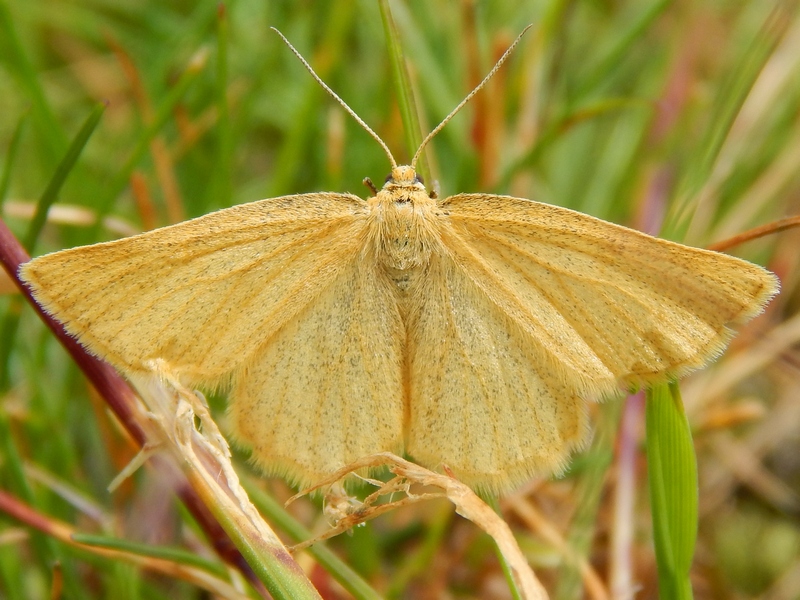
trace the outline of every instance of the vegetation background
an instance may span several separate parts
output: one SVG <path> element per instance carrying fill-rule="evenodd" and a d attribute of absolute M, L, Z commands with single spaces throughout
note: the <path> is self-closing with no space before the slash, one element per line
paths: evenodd
<path fill-rule="evenodd" d="M 409 156 L 379 3 L 373 0 L 307 1 L 0 0 L 0 198 L 3 221 L 37 253 L 128 235 L 242 202 L 295 192 L 348 191 L 367 196 L 362 178 L 382 182 L 389 164 L 378 146 L 319 88 L 269 27 L 280 28 L 338 93 L 381 135 L 401 162 Z M 795 2 L 704 0 L 407 0 L 390 3 L 424 131 L 431 129 L 475 85 L 524 26 L 534 27 L 498 76 L 449 124 L 427 150 L 428 170 L 444 195 L 466 191 L 508 193 L 572 208 L 701 247 L 798 212 L 800 201 L 800 19 Z M 105 488 L 137 450 L 38 317 L 6 281 L 0 301 L 0 507 L 0 598 L 210 598 L 204 579 L 180 569 L 198 562 L 209 577 L 233 581 L 254 598 L 258 593 L 222 562 L 158 468 L 142 468 L 111 495 Z M 685 380 L 681 387 L 698 459 L 700 495 L 698 540 L 691 575 L 695 598 L 800 599 L 800 401 L 797 372 L 799 235 L 790 229 L 737 247 L 731 251 L 774 269 L 782 279 L 782 293 L 714 366 Z M 594 406 L 595 441 L 562 479 L 535 481 L 499 504 L 530 562 L 553 598 L 656 597 L 658 588 L 644 455 L 642 395 Z M 511 596 L 490 538 L 456 515 L 445 500 L 398 510 L 327 543 L 351 574 L 302 553 L 297 558 L 325 598 L 370 597 L 345 583 L 357 572 L 375 594 L 400 598 L 499 598 Z M 281 481 L 261 479 L 239 454 L 238 469 L 252 493 L 282 502 L 294 492 Z M 295 519 L 318 533 L 327 527 L 318 502 L 304 500 L 290 507 Z M 53 532 L 105 535 L 105 546 L 75 548 Z M 37 202 L 57 200 L 40 235 L 28 234 Z M 224 394 L 209 400 L 224 429 Z M 62 161 L 71 146 L 82 151 L 74 165 Z M 31 510 L 21 516 L 8 508 L 24 504 Z M 173 572 L 156 569 L 157 559 L 174 566 Z M 105 552 L 114 539 L 118 553 Z"/>

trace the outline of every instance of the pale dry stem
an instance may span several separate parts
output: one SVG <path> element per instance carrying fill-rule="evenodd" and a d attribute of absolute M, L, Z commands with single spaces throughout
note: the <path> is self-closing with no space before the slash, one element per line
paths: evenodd
<path fill-rule="evenodd" d="M 247 496 L 232 465 L 230 448 L 211 417 L 204 398 L 200 394 L 185 387 L 175 378 L 171 376 L 169 368 L 163 361 L 153 361 L 151 377 L 130 377 L 153 416 L 153 423 L 158 426 L 157 444 L 169 450 L 177 459 L 201 497 L 222 509 L 246 537 L 254 536 L 263 544 L 285 551 L 282 542 L 264 521 Z M 199 421 L 200 427 L 195 427 L 195 417 Z"/>
<path fill-rule="evenodd" d="M 587 596 L 591 600 L 610 600 L 610 595 L 601 578 L 586 558 L 578 555 L 573 551 L 568 542 L 561 533 L 535 506 L 530 500 L 520 495 L 513 495 L 505 499 L 505 504 L 513 510 L 521 520 L 525 522 L 531 530 L 535 532 L 562 555 L 566 561 L 576 566 L 581 576 Z"/>
<path fill-rule="evenodd" d="M 341 508 L 334 527 L 322 535 L 292 547 L 290 551 L 295 551 L 348 530 L 355 526 L 396 508 L 428 499 L 446 497 L 455 505 L 456 512 L 474 523 L 493 538 L 509 566 L 521 596 L 527 600 L 546 600 L 548 595 L 528 564 L 509 527 L 495 511 L 484 502 L 467 486 L 451 476 L 433 472 L 390 453 L 379 453 L 358 460 L 289 499 L 287 505 L 300 497 L 329 486 L 335 486 L 331 505 Z M 362 469 L 378 467 L 385 465 L 397 476 L 388 482 L 368 481 L 380 488 L 359 503 L 350 498 L 344 501 L 341 497 L 343 488 L 338 483 L 346 476 Z M 439 488 L 441 492 L 413 494 L 410 490 L 414 484 Z M 375 504 L 383 495 L 404 493 L 404 498 L 381 504 Z"/>

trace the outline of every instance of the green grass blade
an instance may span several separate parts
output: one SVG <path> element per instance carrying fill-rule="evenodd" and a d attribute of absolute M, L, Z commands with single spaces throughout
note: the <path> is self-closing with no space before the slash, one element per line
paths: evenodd
<path fill-rule="evenodd" d="M 403 598 L 405 591 L 415 577 L 421 576 L 428 572 L 435 559 L 436 554 L 446 542 L 446 535 L 456 515 L 451 506 L 448 502 L 438 507 L 430 522 L 430 526 L 424 534 L 424 539 L 416 550 L 406 555 L 398 565 L 398 568 L 387 587 L 386 598 Z"/>
<path fill-rule="evenodd" d="M 277 154 L 273 178 L 267 187 L 266 197 L 280 196 L 292 190 L 295 182 L 308 171 L 308 149 L 314 134 L 322 91 L 316 82 L 304 75 L 302 96 L 297 103 L 298 107 L 290 119 L 291 125 Z M 319 44 L 318 56 L 325 57 L 325 61 L 310 61 L 320 78 L 324 80 L 330 75 L 331 69 L 345 50 L 347 34 L 351 31 L 352 17 L 356 8 L 356 3 L 343 3 L 329 8 L 324 18 L 326 24 L 322 40 Z"/>
<path fill-rule="evenodd" d="M 0 174 L 0 207 L 2 207 L 7 195 L 11 179 L 11 174 L 19 149 L 21 140 L 30 113 L 26 111 L 21 116 L 17 123 L 11 138 L 3 166 L 2 174 Z"/>
<path fill-rule="evenodd" d="M 304 88 L 293 118 L 292 124 L 284 139 L 275 161 L 274 176 L 267 188 L 267 197 L 280 196 L 294 190 L 297 179 L 301 176 L 307 176 L 309 158 L 306 154 L 309 143 L 313 136 L 319 108 L 320 89 L 317 83 L 304 74 Z M 322 42 L 319 45 L 318 56 L 323 56 L 327 59 L 311 65 L 323 81 L 330 75 L 331 68 L 345 50 L 346 38 L 353 24 L 352 16 L 357 6 L 351 1 L 339 6 L 330 6 L 325 17 L 326 26 Z"/>
<path fill-rule="evenodd" d="M 259 536 L 254 527 L 242 527 L 243 518 L 236 511 L 212 501 L 206 496 L 206 505 L 233 542 L 252 569 L 256 576 L 275 600 L 317 600 L 321 597 L 310 581 L 295 563 L 287 563 L 288 555 L 283 547 L 277 548 L 272 541 Z"/>
<path fill-rule="evenodd" d="M 635 98 L 611 97 L 587 104 L 559 117 L 546 127 L 530 149 L 506 168 L 502 174 L 496 187 L 500 190 L 507 189 L 513 177 L 521 171 L 535 167 L 539 162 L 544 154 L 560 139 L 574 128 L 595 119 L 601 118 L 615 112 L 648 109 L 652 108 L 650 104 L 641 99 Z"/>
<path fill-rule="evenodd" d="M 24 563 L 30 563 L 16 552 L 2 552 L 0 555 L 0 587 L 8 600 L 28 600 L 29 596 L 26 590 L 25 582 L 26 574 L 30 580 L 29 568 L 23 568 Z"/>
<path fill-rule="evenodd" d="M 36 212 L 30 224 L 24 243 L 25 249 L 31 255 L 37 239 L 46 221 L 48 210 L 56 200 L 63 185 L 76 163 L 89 138 L 94 131 L 106 107 L 105 103 L 100 103 L 93 109 L 66 152 L 49 183 L 37 204 Z M 19 320 L 24 300 L 19 296 L 14 296 L 10 302 L 0 330 L 0 339 L 4 340 L 0 348 L 0 390 L 6 390 L 10 382 L 10 358 L 19 325 Z"/>
<path fill-rule="evenodd" d="M 522 596 L 514 578 L 511 567 L 497 544 L 493 541 L 492 545 L 495 551 L 496 556 L 500 566 L 510 593 L 514 600 L 522 600 Z M 481 498 L 497 513 L 502 516 L 502 512 L 500 506 L 498 496 L 490 496 L 482 495 Z"/>
<path fill-rule="evenodd" d="M 612 77 L 614 69 L 622 62 L 622 58 L 630 51 L 634 43 L 642 37 L 653 23 L 671 3 L 670 0 L 657 0 L 633 18 L 627 28 L 621 32 L 614 41 L 613 46 L 609 48 L 597 62 L 589 74 L 582 80 L 573 94 L 573 98 L 579 102 Z M 635 5 L 638 11 L 639 6 Z"/>
<path fill-rule="evenodd" d="M 217 34 L 216 79 L 215 85 L 217 114 L 217 140 L 216 155 L 213 166 L 212 177 L 208 190 L 208 198 L 205 206 L 230 206 L 232 195 L 232 134 L 228 100 L 228 66 L 229 24 L 225 4 L 220 4 L 218 11 Z"/>
<path fill-rule="evenodd" d="M 104 217 L 110 212 L 117 198 L 127 186 L 131 175 L 149 148 L 150 143 L 166 124 L 178 102 L 183 98 L 187 91 L 203 71 L 207 62 L 207 53 L 201 50 L 193 58 L 174 86 L 164 98 L 157 109 L 153 121 L 142 133 L 128 159 L 106 187 L 106 192 L 97 200 L 97 211 L 95 224 L 89 231 L 91 238 L 95 239 L 99 236 Z"/>
<path fill-rule="evenodd" d="M 23 462 L 15 440 L 8 417 L 4 411 L 0 411 L 0 455 L 3 461 L 2 489 L 10 489 L 25 502 L 33 506 L 35 505 L 35 497 L 24 472 Z M 54 541 L 44 534 L 34 530 L 31 534 L 36 558 L 39 565 L 49 565 L 60 555 Z"/>
<path fill-rule="evenodd" d="M 219 562 L 206 559 L 193 552 L 179 548 L 164 546 L 156 546 L 103 535 L 85 534 L 72 534 L 72 539 L 76 542 L 82 544 L 121 551 L 132 554 L 167 560 L 184 565 L 196 567 L 227 580 L 228 572 Z"/>
<path fill-rule="evenodd" d="M 688 421 L 686 417 L 678 385 L 674 383 L 659 385 L 647 391 L 646 399 L 647 459 L 654 540 L 658 570 L 660 598 L 675 600 L 686 600 L 693 597 L 689 574 L 692 562 L 697 533 L 698 511 L 698 484 L 696 458 Z"/>
<path fill-rule="evenodd" d="M 99 122 L 107 106 L 107 103 L 97 103 L 94 108 L 71 143 L 66 153 L 60 162 L 48 185 L 37 204 L 37 208 L 25 238 L 23 244 L 28 253 L 32 254 L 37 240 L 46 222 L 48 211 L 58 198 L 59 193 L 67 178 L 73 169 L 85 146 Z"/>
<path fill-rule="evenodd" d="M 309 547 L 306 551 L 314 557 L 321 566 L 357 600 L 379 600 L 381 596 L 357 573 L 322 543 Z M 242 482 L 253 504 L 279 529 L 286 533 L 293 541 L 298 542 L 312 538 L 313 534 L 299 523 L 278 502 L 243 478 Z"/>
<path fill-rule="evenodd" d="M 390 61 L 396 99 L 398 103 L 403 124 L 403 128 L 409 160 L 414 154 L 422 141 L 422 134 L 414 95 L 409 76 L 399 32 L 395 23 L 388 0 L 379 0 L 379 4 Z M 417 166 L 418 171 L 427 182 L 430 178 L 430 173 L 427 162 L 423 155 Z"/>
<path fill-rule="evenodd" d="M 31 104 L 31 110 L 36 127 L 46 144 L 44 148 L 50 159 L 54 164 L 67 146 L 67 139 L 61 124 L 54 113 L 42 87 L 40 78 L 34 66 L 28 56 L 17 33 L 13 17 L 10 11 L 6 0 L 0 0 L 0 57 L 4 57 L 12 73 L 17 77 Z"/>
<path fill-rule="evenodd" d="M 604 404 L 601 416 L 601 420 L 597 425 L 598 433 L 586 454 L 575 459 L 584 467 L 580 472 L 581 476 L 578 480 L 575 491 L 579 499 L 566 542 L 574 557 L 564 562 L 560 570 L 558 584 L 555 592 L 552 596 L 553 600 L 569 600 L 584 595 L 583 580 L 576 558 L 583 558 L 589 562 L 598 521 L 598 513 L 606 488 L 607 473 L 613 462 L 614 456 L 613 446 L 622 406 L 621 402 Z"/>
<path fill-rule="evenodd" d="M 694 212 L 696 195 L 710 176 L 723 145 L 738 114 L 764 66 L 791 23 L 788 3 L 778 1 L 754 39 L 735 63 L 727 82 L 721 86 L 711 112 L 713 118 L 707 130 L 701 146 L 695 154 L 699 159 L 693 161 L 686 172 L 679 188 L 672 212 L 662 233 L 664 237 L 678 240 L 683 239 L 689 227 Z"/>

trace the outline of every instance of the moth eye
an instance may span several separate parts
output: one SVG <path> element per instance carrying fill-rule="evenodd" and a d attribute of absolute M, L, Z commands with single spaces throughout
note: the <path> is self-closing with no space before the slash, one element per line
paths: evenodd
<path fill-rule="evenodd" d="M 424 181 L 423 177 L 419 174 L 415 174 L 415 183 L 419 183 L 424 185 Z"/>
<path fill-rule="evenodd" d="M 387 183 L 393 179 L 391 172 L 389 175 L 387 175 L 384 181 L 384 183 Z"/>

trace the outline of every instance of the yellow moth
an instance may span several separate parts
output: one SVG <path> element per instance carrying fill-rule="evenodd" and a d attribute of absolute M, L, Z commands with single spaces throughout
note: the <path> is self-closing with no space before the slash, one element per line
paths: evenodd
<path fill-rule="evenodd" d="M 128 374 L 146 374 L 154 359 L 161 359 L 187 386 L 230 386 L 230 414 L 234 433 L 264 470 L 307 485 L 364 456 L 385 451 L 405 453 L 429 468 L 445 464 L 466 484 L 491 492 L 507 491 L 536 475 L 558 471 L 587 435 L 586 401 L 625 389 L 663 382 L 703 366 L 722 351 L 732 334 L 727 325 L 743 322 L 760 312 L 779 287 L 776 277 L 765 269 L 733 257 L 662 240 L 567 209 L 518 198 L 485 194 L 460 194 L 440 200 L 429 194 L 414 170 L 423 147 L 503 63 L 513 45 L 486 78 L 423 142 L 409 166 L 398 166 L 383 141 L 323 83 L 293 48 L 310 72 L 384 148 L 393 168 L 383 188 L 367 200 L 347 193 L 312 193 L 265 199 L 125 239 L 47 254 L 22 266 L 20 272 L 40 304 L 89 350 Z"/>

